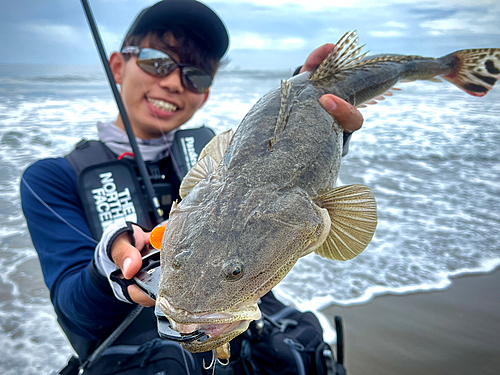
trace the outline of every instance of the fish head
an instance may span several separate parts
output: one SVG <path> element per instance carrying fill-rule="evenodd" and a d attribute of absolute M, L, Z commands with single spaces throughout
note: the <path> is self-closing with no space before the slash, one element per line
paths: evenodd
<path fill-rule="evenodd" d="M 252 189 L 241 195 L 234 192 L 228 192 L 221 186 L 221 191 L 212 195 L 201 204 L 197 199 L 190 199 L 191 193 L 172 211 L 167 229 L 163 238 L 161 254 L 161 272 L 157 305 L 169 320 L 173 329 L 185 333 L 201 330 L 208 334 L 209 339 L 203 342 L 198 341 L 182 344 L 186 349 L 193 352 L 207 351 L 222 345 L 245 331 L 252 320 L 258 320 L 261 316 L 257 301 L 282 280 L 301 256 L 307 254 L 322 243 L 330 229 L 330 220 L 327 212 L 314 204 L 306 194 L 298 191 L 288 192 L 273 191 L 271 187 Z"/>

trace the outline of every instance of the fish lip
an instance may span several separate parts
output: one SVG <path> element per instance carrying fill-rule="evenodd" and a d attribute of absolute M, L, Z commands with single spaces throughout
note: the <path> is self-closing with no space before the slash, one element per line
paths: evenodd
<path fill-rule="evenodd" d="M 210 351 L 227 343 L 235 337 L 247 330 L 250 323 L 251 322 L 247 320 L 243 320 L 245 321 L 236 322 L 240 324 L 234 324 L 227 327 L 213 336 L 209 335 L 209 339 L 202 341 L 197 340 L 195 341 L 181 343 L 182 347 L 187 350 L 193 353 Z"/>
<path fill-rule="evenodd" d="M 222 312 L 213 312 L 215 311 L 205 312 L 191 313 L 185 310 L 174 308 L 165 297 L 159 297 L 157 301 L 158 306 L 168 319 L 178 324 L 194 324 L 198 325 L 207 324 L 225 324 L 249 320 L 258 320 L 262 316 L 256 300 L 245 301 L 234 306 L 230 309 Z"/>
<path fill-rule="evenodd" d="M 174 321 L 171 321 L 171 327 L 175 330 L 182 333 L 187 334 L 199 331 L 204 333 L 212 339 L 217 338 L 230 334 L 234 331 L 239 329 L 243 326 L 251 322 L 248 320 L 240 320 L 230 323 L 206 324 L 189 324 L 191 325 L 178 324 Z"/>

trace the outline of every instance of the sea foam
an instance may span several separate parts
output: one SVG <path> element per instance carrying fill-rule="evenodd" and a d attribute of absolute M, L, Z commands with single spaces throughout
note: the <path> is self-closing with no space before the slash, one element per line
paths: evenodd
<path fill-rule="evenodd" d="M 500 183 L 500 123 L 500 91 L 495 89 L 484 98 L 472 98 L 451 85 L 426 82 L 400 85 L 403 90 L 379 104 L 362 110 L 365 120 L 363 128 L 352 136 L 349 154 L 342 161 L 339 184 L 362 183 L 372 188 L 378 204 L 379 224 L 372 242 L 360 256 L 348 262 L 333 262 L 313 254 L 302 258 L 276 289 L 277 296 L 302 310 L 318 310 L 331 303 L 342 305 L 365 303 L 379 294 L 403 294 L 447 288 L 456 275 L 490 272 L 500 265 Z M 3 374 L 25 374 L 48 373 L 62 366 L 71 352 L 69 345 L 57 324 L 34 249 L 31 245 L 27 228 L 21 214 L 19 194 L 19 181 L 23 170 L 37 159 L 65 155 L 81 137 L 96 138 L 96 122 L 116 119 L 117 110 L 103 75 L 97 71 L 74 75 L 72 70 L 40 68 L 39 73 L 33 68 L 28 75 L 13 71 L 0 72 L 0 218 L 0 350 L 4 355 L 0 367 Z M 206 105 L 186 126 L 207 125 L 220 132 L 236 126 L 259 97 L 288 77 L 290 72 L 235 72 L 219 72 Z M 325 317 L 320 315 L 329 341 L 336 339 Z"/>

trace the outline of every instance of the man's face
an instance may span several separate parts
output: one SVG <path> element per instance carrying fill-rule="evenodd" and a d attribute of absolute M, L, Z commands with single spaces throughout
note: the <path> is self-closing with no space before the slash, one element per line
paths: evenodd
<path fill-rule="evenodd" d="M 136 137 L 143 139 L 157 138 L 170 131 L 179 127 L 189 120 L 198 109 L 204 104 L 208 97 L 208 93 L 198 94 L 190 91 L 183 87 L 181 80 L 181 73 L 179 67 L 165 78 L 157 78 L 146 73 L 136 63 L 138 57 L 132 56 L 128 61 L 124 61 L 118 76 L 114 75 L 121 88 L 120 92 L 130 121 Z M 141 43 L 140 48 L 154 48 L 162 51 L 160 46 L 153 45 L 147 38 Z M 120 116 L 116 125 L 123 127 Z M 179 57 L 169 53 L 174 58 L 179 61 Z M 115 58 L 124 58 L 118 54 Z"/>

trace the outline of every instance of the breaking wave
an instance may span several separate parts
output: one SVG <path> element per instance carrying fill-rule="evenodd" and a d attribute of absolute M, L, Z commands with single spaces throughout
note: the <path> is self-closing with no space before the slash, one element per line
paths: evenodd
<path fill-rule="evenodd" d="M 353 135 L 349 154 L 343 161 L 340 176 L 340 184 L 363 183 L 373 190 L 378 203 L 379 223 L 373 240 L 363 254 L 349 262 L 334 262 L 312 255 L 302 258 L 276 290 L 280 297 L 304 309 L 318 309 L 333 302 L 340 304 L 364 303 L 377 294 L 411 292 L 447 288 L 451 277 L 459 274 L 489 272 L 500 265 L 500 212 L 496 208 L 500 207 L 500 123 L 500 90 L 496 89 L 484 98 L 474 98 L 447 84 L 413 83 L 399 86 L 404 90 L 376 106 L 363 110 L 365 121 L 363 129 Z M 0 219 L 3 225 L 0 229 L 0 350 L 5 355 L 0 364 L 3 374 L 22 374 L 48 373 L 62 366 L 72 351 L 57 323 L 20 208 L 19 181 L 22 171 L 36 159 L 66 154 L 81 137 L 96 138 L 96 121 L 114 120 L 118 111 L 99 67 L 91 71 L 32 66 L 27 68 L 0 67 Z M 207 125 L 220 132 L 237 125 L 260 96 L 289 76 L 290 72 L 264 72 L 233 71 L 219 73 L 206 105 L 187 126 Z"/>

